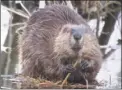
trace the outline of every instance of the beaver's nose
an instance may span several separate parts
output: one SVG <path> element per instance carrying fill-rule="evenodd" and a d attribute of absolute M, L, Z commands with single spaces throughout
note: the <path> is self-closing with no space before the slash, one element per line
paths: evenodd
<path fill-rule="evenodd" d="M 81 34 L 78 30 L 72 29 L 72 34 L 75 40 L 77 40 L 77 41 L 81 39 Z"/>
<path fill-rule="evenodd" d="M 81 35 L 78 33 L 76 33 L 73 35 L 75 40 L 80 40 L 81 39 Z"/>

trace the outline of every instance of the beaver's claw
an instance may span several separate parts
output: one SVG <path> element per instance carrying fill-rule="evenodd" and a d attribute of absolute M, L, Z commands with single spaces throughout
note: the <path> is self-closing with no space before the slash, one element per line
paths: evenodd
<path fill-rule="evenodd" d="M 89 62 L 87 60 L 83 60 L 82 62 L 81 60 L 80 67 L 82 70 L 83 70 L 89 67 Z"/>
<path fill-rule="evenodd" d="M 65 66 L 65 73 L 71 73 L 75 71 L 76 70 L 73 66 L 72 64 L 69 64 Z"/>

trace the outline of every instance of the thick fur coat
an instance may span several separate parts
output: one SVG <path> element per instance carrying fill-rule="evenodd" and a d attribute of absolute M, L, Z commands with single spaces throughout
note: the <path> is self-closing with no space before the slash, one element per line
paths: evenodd
<path fill-rule="evenodd" d="M 102 61 L 102 57 L 99 45 L 97 39 L 90 28 L 82 17 L 78 14 L 66 6 L 60 5 L 51 5 L 53 6 L 48 6 L 43 9 L 41 9 L 34 13 L 29 19 L 27 23 L 27 25 L 22 35 L 20 36 L 19 41 L 19 55 L 22 65 L 22 74 L 25 75 L 36 78 L 41 77 L 39 78 L 44 78 L 48 80 L 60 80 L 64 79 L 69 72 L 71 72 L 71 74 L 68 80 L 69 82 L 73 82 L 80 83 L 80 82 L 84 83 L 86 78 L 89 82 L 93 80 L 94 80 L 101 66 Z M 72 28 L 75 28 L 77 33 L 77 28 L 81 33 L 82 38 L 78 41 L 75 40 L 72 33 Z M 75 68 L 71 65 L 77 61 L 78 59 L 79 61 L 78 65 Z"/>

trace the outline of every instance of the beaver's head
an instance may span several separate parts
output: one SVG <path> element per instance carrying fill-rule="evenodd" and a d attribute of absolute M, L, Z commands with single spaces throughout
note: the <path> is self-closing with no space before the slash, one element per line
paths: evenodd
<path fill-rule="evenodd" d="M 81 55 L 80 56 L 82 55 L 82 51 L 84 42 L 84 38 L 86 35 L 86 34 L 90 35 L 91 34 L 91 30 L 88 25 L 80 24 L 82 25 L 78 25 L 66 24 L 68 25 L 64 25 L 61 30 L 57 36 L 55 40 L 54 51 L 55 52 L 62 57 L 73 57 Z"/>

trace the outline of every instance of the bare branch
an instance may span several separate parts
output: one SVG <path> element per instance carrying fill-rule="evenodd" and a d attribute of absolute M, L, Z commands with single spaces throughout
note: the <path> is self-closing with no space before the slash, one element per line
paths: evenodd
<path fill-rule="evenodd" d="M 19 22 L 21 23 L 17 23 L 9 25 L 11 27 L 13 27 L 19 25 L 25 25 L 26 23 Z"/>
<path fill-rule="evenodd" d="M 109 48 L 114 49 L 118 49 L 119 47 L 119 45 L 101 45 L 100 48 L 103 49 Z"/>
<path fill-rule="evenodd" d="M 111 49 L 108 53 L 104 55 L 103 59 L 105 60 L 117 50 L 115 49 Z"/>
<path fill-rule="evenodd" d="M 18 12 L 15 10 L 11 8 L 11 9 L 5 6 L 3 6 L 3 8 L 11 12 L 23 17 L 27 19 L 30 17 L 20 12 Z"/>
<path fill-rule="evenodd" d="M 99 47 L 102 49 L 104 49 L 111 48 L 111 49 L 108 53 L 104 55 L 103 59 L 105 60 L 118 49 L 120 48 L 120 45 L 104 45 Z"/>
<path fill-rule="evenodd" d="M 99 11 L 97 11 L 97 21 L 96 32 L 96 36 L 98 39 L 98 35 L 100 23 L 100 18 Z"/>
<path fill-rule="evenodd" d="M 19 2 L 20 4 L 27 13 L 30 17 L 31 15 L 29 11 L 28 11 L 26 7 L 25 7 L 21 1 Z"/>

